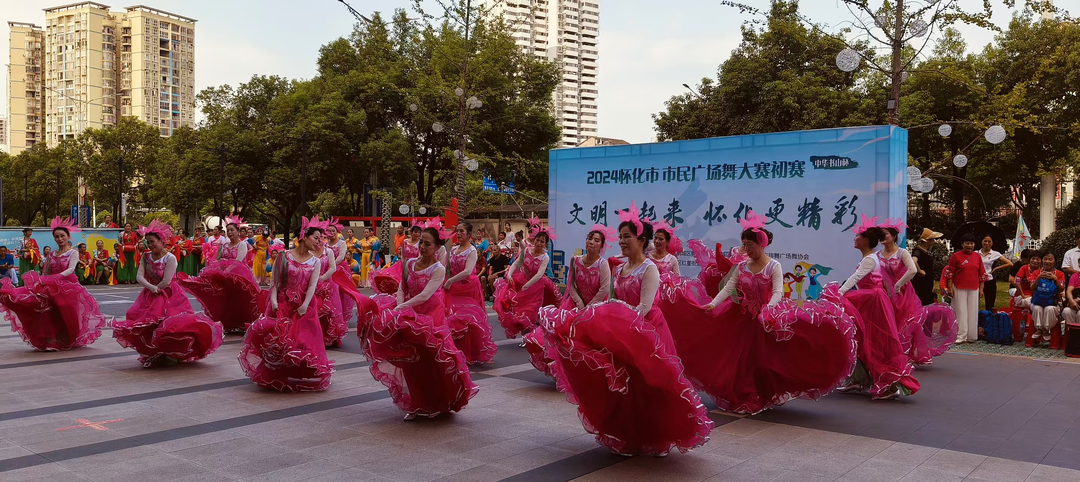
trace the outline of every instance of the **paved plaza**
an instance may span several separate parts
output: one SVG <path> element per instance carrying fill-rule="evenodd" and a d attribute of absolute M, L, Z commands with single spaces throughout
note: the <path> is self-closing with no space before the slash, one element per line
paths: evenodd
<path fill-rule="evenodd" d="M 710 442 L 698 450 L 662 458 L 613 456 L 582 429 L 575 410 L 545 377 L 529 364 L 525 350 L 504 336 L 492 317 L 499 350 L 494 363 L 473 368 L 473 378 L 482 390 L 460 414 L 405 423 L 384 387 L 371 377 L 354 332 L 340 349 L 330 350 L 337 367 L 329 390 L 320 393 L 284 394 L 259 390 L 243 374 L 236 359 L 242 337 L 229 335 L 220 349 L 204 361 L 169 367 L 141 368 L 134 351 L 121 348 L 108 331 L 92 346 L 67 352 L 35 353 L 4 325 L 0 338 L 0 481 L 168 481 L 177 482 L 232 480 L 273 481 L 497 481 L 832 481 L 1080 481 L 1080 365 L 1064 361 L 949 352 L 916 373 L 924 388 L 917 395 L 894 402 L 873 402 L 860 395 L 830 395 L 818 402 L 799 400 L 752 417 L 736 417 L 713 410 L 710 415 L 717 425 Z M 91 287 L 106 315 L 121 317 L 140 291 L 134 287 Z"/>

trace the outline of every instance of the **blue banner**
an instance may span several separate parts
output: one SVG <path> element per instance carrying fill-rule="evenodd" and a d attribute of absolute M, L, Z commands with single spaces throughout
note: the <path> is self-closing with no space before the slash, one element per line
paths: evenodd
<path fill-rule="evenodd" d="M 725 252 L 740 244 L 740 221 L 751 210 L 767 219 L 767 227 L 776 237 L 766 252 L 784 266 L 786 288 L 794 298 L 802 298 L 811 274 L 819 284 L 843 280 L 854 271 L 862 256 L 853 247 L 854 230 L 862 215 L 906 219 L 907 159 L 907 131 L 897 127 L 877 126 L 751 135 L 650 144 L 551 150 L 549 157 L 549 218 L 558 235 L 557 249 L 568 253 L 581 253 L 589 229 L 595 224 L 618 227 L 617 210 L 625 210 L 633 200 L 647 220 L 664 220 L 675 227 L 680 240 L 701 239 L 710 247 L 722 242 Z M 688 249 L 679 256 L 682 275 L 696 276 L 700 269 Z M 606 255 L 618 254 L 616 244 Z"/>
<path fill-rule="evenodd" d="M 115 255 L 114 244 L 118 243 L 123 230 L 118 228 L 103 229 L 83 229 L 78 232 L 71 233 L 71 242 L 73 246 L 83 243 L 87 244 L 87 250 L 93 252 L 96 248 L 96 242 L 100 240 L 111 256 Z M 22 227 L 18 228 L 0 228 L 0 246 L 6 246 L 19 260 L 17 252 L 23 245 Z M 46 246 L 56 250 L 56 244 L 48 227 L 35 227 L 31 238 L 38 244 L 39 250 L 43 250 Z"/>

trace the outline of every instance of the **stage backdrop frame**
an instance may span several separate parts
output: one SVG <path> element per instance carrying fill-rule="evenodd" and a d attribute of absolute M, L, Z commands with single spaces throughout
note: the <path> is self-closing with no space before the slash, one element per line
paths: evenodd
<path fill-rule="evenodd" d="M 739 221 L 748 207 L 769 220 L 767 228 L 775 234 L 775 241 L 766 251 L 784 266 L 786 290 L 792 298 L 814 297 L 809 278 L 812 268 L 818 286 L 831 281 L 842 281 L 855 270 L 861 255 L 853 248 L 854 230 L 863 216 L 906 219 L 907 187 L 907 130 L 894 126 L 869 126 L 724 137 L 659 143 L 550 150 L 549 156 L 549 219 L 558 234 L 554 257 L 567 259 L 583 250 L 586 234 L 596 222 L 618 228 L 617 210 L 625 209 L 633 200 L 643 211 L 642 215 L 672 221 L 681 240 L 701 239 L 710 247 L 722 242 L 725 251 L 739 244 Z M 682 275 L 697 276 L 698 266 L 687 248 L 679 258 Z M 615 242 L 607 256 L 619 254 Z"/>

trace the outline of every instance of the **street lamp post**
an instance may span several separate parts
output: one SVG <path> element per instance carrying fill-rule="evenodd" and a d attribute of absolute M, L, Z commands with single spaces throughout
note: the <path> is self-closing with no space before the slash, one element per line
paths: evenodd
<path fill-rule="evenodd" d="M 24 219 L 26 219 L 27 225 L 32 224 L 33 219 L 30 219 L 30 206 L 28 200 L 28 173 L 24 173 Z"/>
<path fill-rule="evenodd" d="M 124 180 L 124 171 L 123 158 L 122 156 L 117 159 L 118 165 L 118 172 L 119 176 L 118 181 L 118 203 L 116 209 L 115 217 L 125 223 L 124 214 L 120 212 L 123 208 Z"/>
<path fill-rule="evenodd" d="M 219 155 L 219 199 L 217 212 L 219 216 L 219 224 L 223 222 L 225 218 L 224 207 L 224 187 L 223 189 L 225 175 L 224 171 L 225 161 L 225 144 L 223 141 L 217 150 Z"/>
<path fill-rule="evenodd" d="M 301 169 L 301 200 L 300 213 L 303 217 L 307 212 L 307 194 L 306 190 L 307 172 L 307 166 L 308 136 L 305 132 L 301 137 L 302 150 Z"/>

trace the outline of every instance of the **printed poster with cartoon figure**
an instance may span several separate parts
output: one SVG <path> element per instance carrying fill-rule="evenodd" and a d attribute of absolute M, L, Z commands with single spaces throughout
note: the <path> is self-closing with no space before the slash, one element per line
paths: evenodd
<path fill-rule="evenodd" d="M 766 227 L 775 237 L 766 252 L 784 266 L 784 296 L 794 300 L 817 299 L 826 283 L 842 281 L 855 270 L 862 256 L 853 248 L 854 229 L 862 216 L 906 219 L 907 159 L 907 130 L 893 126 L 874 126 L 750 135 L 648 144 L 552 150 L 549 155 L 549 221 L 559 234 L 554 253 L 572 254 L 583 247 L 587 233 L 594 224 L 618 227 L 617 210 L 626 209 L 632 200 L 640 208 L 642 219 L 663 220 L 676 227 L 676 234 L 686 246 L 687 239 L 701 239 L 709 248 L 720 242 L 725 252 L 741 244 L 739 222 L 750 210 L 766 217 Z M 690 251 L 678 255 L 683 276 L 696 276 L 699 269 Z M 618 255 L 616 246 L 607 255 Z"/>

